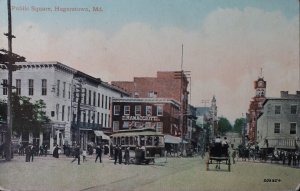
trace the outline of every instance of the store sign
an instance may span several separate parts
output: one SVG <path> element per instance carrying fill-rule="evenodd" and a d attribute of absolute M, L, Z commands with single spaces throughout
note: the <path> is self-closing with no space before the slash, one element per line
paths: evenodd
<path fill-rule="evenodd" d="M 156 116 L 122 116 L 122 120 L 124 121 L 128 120 L 129 121 L 160 121 L 160 119 Z"/>

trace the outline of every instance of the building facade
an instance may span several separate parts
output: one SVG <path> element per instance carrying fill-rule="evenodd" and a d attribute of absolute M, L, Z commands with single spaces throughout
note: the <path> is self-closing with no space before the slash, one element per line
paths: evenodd
<path fill-rule="evenodd" d="M 162 98 L 173 99 L 180 103 L 180 110 L 179 114 L 180 122 L 180 126 L 183 132 L 184 138 L 188 132 L 187 124 L 188 114 L 187 116 L 188 106 L 188 97 L 189 93 L 187 90 L 189 82 L 187 77 L 184 72 L 168 71 L 158 71 L 156 77 L 135 77 L 133 81 L 113 81 L 112 84 L 125 90 L 130 93 L 130 97 L 141 98 Z"/>
<path fill-rule="evenodd" d="M 180 105 L 176 100 L 165 98 L 114 98 L 112 101 L 112 123 L 113 131 L 132 129 L 151 128 L 156 129 L 157 132 L 162 132 L 163 134 L 167 134 L 175 136 L 181 136 L 181 130 L 179 127 L 179 120 L 178 116 Z"/>
<path fill-rule="evenodd" d="M 291 149 L 296 149 L 297 145 L 299 149 L 300 126 L 299 128 L 300 120 L 300 90 L 295 94 L 289 94 L 285 91 L 281 91 L 281 98 L 268 98 L 264 101 L 263 106 L 263 111 L 258 118 L 257 123 L 257 140 L 261 148 L 268 148 Z"/>
<path fill-rule="evenodd" d="M 255 144 L 257 138 L 256 134 L 257 130 L 257 119 L 258 117 L 262 111 L 263 107 L 262 105 L 266 98 L 266 81 L 262 78 L 264 77 L 259 77 L 258 80 L 254 81 L 254 83 L 255 95 L 250 102 L 249 109 L 248 108 L 247 127 L 247 132 L 248 142 L 251 144 Z"/>
<path fill-rule="evenodd" d="M 42 99 L 46 104 L 46 115 L 50 118 L 51 122 L 45 127 L 46 131 L 37 135 L 21 136 L 22 141 L 29 142 L 40 145 L 45 144 L 50 145 L 50 151 L 52 151 L 53 146 L 57 144 L 61 146 L 64 144 L 72 144 L 75 140 L 74 135 L 78 126 L 80 129 L 80 134 L 81 144 L 85 144 L 91 139 L 89 131 L 110 129 L 110 116 L 111 110 L 110 103 L 113 97 L 119 97 L 128 96 L 125 91 L 101 81 L 99 78 L 92 77 L 77 70 L 58 62 L 21 62 L 15 64 L 19 66 L 19 69 L 13 73 L 13 86 L 16 86 L 15 91 L 17 95 L 29 97 L 34 101 Z M 7 84 L 7 71 L 3 66 L 0 71 L 2 84 Z M 4 86 L 0 94 L 0 99 L 7 99 L 7 90 Z M 80 114 L 79 124 L 77 124 L 78 120 L 77 111 L 79 105 L 80 109 Z M 82 99 L 80 104 L 78 104 L 80 91 Z"/>

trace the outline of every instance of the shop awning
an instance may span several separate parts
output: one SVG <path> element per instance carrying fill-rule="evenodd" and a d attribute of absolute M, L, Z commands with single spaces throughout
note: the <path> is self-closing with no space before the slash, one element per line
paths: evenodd
<path fill-rule="evenodd" d="M 189 142 L 183 140 L 182 142 L 182 139 L 179 137 L 177 137 L 169 135 L 165 135 L 164 137 L 165 139 L 165 143 L 177 144 L 184 143 L 185 144 Z"/>
<path fill-rule="evenodd" d="M 95 130 L 94 132 L 97 137 L 100 137 L 101 135 L 102 139 L 109 140 L 110 140 L 109 136 L 106 135 L 102 132 L 104 131 Z"/>

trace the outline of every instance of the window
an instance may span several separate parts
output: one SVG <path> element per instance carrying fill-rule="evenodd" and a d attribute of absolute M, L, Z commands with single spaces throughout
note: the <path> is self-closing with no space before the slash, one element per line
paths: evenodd
<path fill-rule="evenodd" d="M 156 132 L 162 132 L 163 128 L 163 122 L 157 122 L 156 127 Z"/>
<path fill-rule="evenodd" d="M 56 104 L 56 118 L 58 121 L 59 108 L 59 104 Z"/>
<path fill-rule="evenodd" d="M 104 108 L 104 95 L 102 93 L 102 101 L 101 99 L 102 103 L 101 101 L 101 107 Z"/>
<path fill-rule="evenodd" d="M 83 123 L 86 123 L 86 111 L 84 109 L 83 114 Z"/>
<path fill-rule="evenodd" d="M 124 121 L 123 124 L 123 128 L 129 128 L 129 122 L 128 121 Z"/>
<path fill-rule="evenodd" d="M 105 127 L 107 127 L 107 114 L 105 114 Z"/>
<path fill-rule="evenodd" d="M 290 123 L 290 134 L 296 134 L 296 125 L 297 127 L 296 123 Z"/>
<path fill-rule="evenodd" d="M 108 98 L 109 97 L 105 96 L 105 109 L 109 108 L 107 106 L 107 104 Z"/>
<path fill-rule="evenodd" d="M 297 105 L 291 105 L 291 114 L 297 114 Z"/>
<path fill-rule="evenodd" d="M 101 113 L 97 112 L 97 124 L 101 123 L 100 122 L 100 114 Z"/>
<path fill-rule="evenodd" d="M 119 121 L 113 121 L 113 131 L 115 131 L 119 130 Z"/>
<path fill-rule="evenodd" d="M 153 91 L 149 91 L 148 93 L 148 97 L 151 98 L 156 98 L 157 96 L 157 92 Z"/>
<path fill-rule="evenodd" d="M 73 88 L 74 89 L 73 94 L 73 102 L 76 102 L 76 96 L 77 98 L 76 93 L 76 85 L 74 85 Z"/>
<path fill-rule="evenodd" d="M 93 92 L 93 106 L 96 106 L 96 92 Z"/>
<path fill-rule="evenodd" d="M 16 93 L 17 95 L 21 95 L 21 79 L 16 79 Z"/>
<path fill-rule="evenodd" d="M 274 133 L 280 133 L 280 123 L 275 123 L 274 126 Z"/>
<path fill-rule="evenodd" d="M 84 98 L 83 102 L 84 100 L 84 104 L 86 104 L 87 98 L 87 90 L 88 89 L 84 88 Z"/>
<path fill-rule="evenodd" d="M 62 105 L 62 121 L 64 121 L 65 109 L 65 105 Z"/>
<path fill-rule="evenodd" d="M 104 127 L 103 120 L 104 122 L 103 117 L 104 119 L 103 114 L 104 113 L 101 113 L 101 123 L 102 127 Z"/>
<path fill-rule="evenodd" d="M 29 91 L 28 94 L 29 95 L 33 95 L 34 93 L 34 80 L 33 79 L 29 79 L 28 82 L 29 85 L 28 86 L 29 89 L 27 90 Z"/>
<path fill-rule="evenodd" d="M 135 127 L 138 128 L 142 128 L 142 123 L 140 122 L 135 122 Z"/>
<path fill-rule="evenodd" d="M 130 106 L 124 106 L 124 115 L 130 115 Z"/>
<path fill-rule="evenodd" d="M 145 128 L 151 128 L 152 124 L 151 122 L 146 122 L 145 124 Z"/>
<path fill-rule="evenodd" d="M 89 109 L 88 111 L 88 125 L 90 123 L 91 115 L 91 111 Z"/>
<path fill-rule="evenodd" d="M 60 80 L 57 80 L 57 95 L 59 98 L 60 90 Z"/>
<path fill-rule="evenodd" d="M 120 115 L 120 105 L 114 105 L 114 115 Z"/>
<path fill-rule="evenodd" d="M 69 84 L 68 93 L 68 99 L 72 98 L 71 97 L 71 84 Z"/>
<path fill-rule="evenodd" d="M 47 95 L 47 80 L 46 79 L 42 79 L 42 95 Z"/>
<path fill-rule="evenodd" d="M 63 98 L 65 98 L 66 88 L 66 82 L 63 82 Z"/>
<path fill-rule="evenodd" d="M 146 106 L 146 116 L 152 116 L 152 106 Z"/>
<path fill-rule="evenodd" d="M 96 113 L 97 112 L 93 111 L 92 120 L 93 125 L 95 122 Z"/>
<path fill-rule="evenodd" d="M 88 104 L 91 105 L 91 98 L 92 94 L 91 96 L 91 90 L 89 90 L 89 93 Z"/>
<path fill-rule="evenodd" d="M 141 107 L 142 106 L 139 105 L 135 106 L 135 115 L 141 115 Z"/>
<path fill-rule="evenodd" d="M 109 105 L 108 106 L 110 111 L 111 107 L 111 97 L 109 97 L 109 104 L 108 102 Z"/>
<path fill-rule="evenodd" d="M 275 114 L 280 114 L 281 112 L 281 106 L 276 105 L 275 108 Z"/>
<path fill-rule="evenodd" d="M 100 93 L 98 93 L 98 102 L 97 106 L 100 107 Z"/>
<path fill-rule="evenodd" d="M 3 95 L 7 95 L 7 83 L 8 83 L 7 79 L 3 79 L 2 81 L 3 85 Z"/>
<path fill-rule="evenodd" d="M 68 106 L 67 121 L 70 121 L 70 106 Z"/>
<path fill-rule="evenodd" d="M 163 116 L 163 106 L 161 105 L 157 105 L 157 116 Z"/>

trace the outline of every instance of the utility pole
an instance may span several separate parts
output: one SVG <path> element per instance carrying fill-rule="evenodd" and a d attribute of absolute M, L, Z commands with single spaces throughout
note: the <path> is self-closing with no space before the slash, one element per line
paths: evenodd
<path fill-rule="evenodd" d="M 183 145 L 184 131 L 184 127 L 186 123 L 184 123 L 184 119 L 187 114 L 185 110 L 187 109 L 187 103 L 185 102 L 187 97 L 186 93 L 188 92 L 186 91 L 187 85 L 185 88 L 184 85 L 188 83 L 183 84 L 184 81 L 187 82 L 188 77 L 189 79 L 190 71 L 184 71 L 183 68 L 183 45 L 182 43 L 182 47 L 181 64 L 181 70 L 175 72 L 175 79 L 180 79 L 180 105 L 181 103 L 180 110 L 180 119 L 181 137 L 181 144 L 182 148 L 181 151 L 181 155 L 183 155 L 183 150 L 184 146 Z"/>
<path fill-rule="evenodd" d="M 12 65 L 14 64 L 12 58 L 12 38 L 16 38 L 12 35 L 12 28 L 11 9 L 11 1 L 9 0 L 7 0 L 8 18 L 8 33 L 4 34 L 7 36 L 8 40 L 8 57 L 9 59 L 7 67 L 8 71 L 8 86 L 7 109 L 7 127 L 6 140 L 5 138 L 6 144 L 6 160 L 9 161 L 11 160 L 11 155 L 12 151 L 11 147 L 12 127 L 12 109 L 11 105 L 12 91 Z"/>

